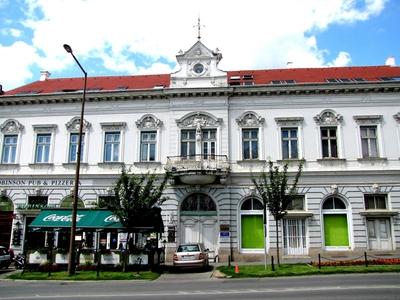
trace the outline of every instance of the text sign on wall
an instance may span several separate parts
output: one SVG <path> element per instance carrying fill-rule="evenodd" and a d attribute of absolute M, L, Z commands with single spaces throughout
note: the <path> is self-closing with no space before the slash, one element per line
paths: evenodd
<path fill-rule="evenodd" d="M 74 180 L 70 179 L 0 179 L 0 186 L 73 186 L 74 184 Z"/>

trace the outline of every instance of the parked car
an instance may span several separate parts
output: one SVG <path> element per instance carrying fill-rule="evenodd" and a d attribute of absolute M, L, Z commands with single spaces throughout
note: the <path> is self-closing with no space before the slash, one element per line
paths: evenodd
<path fill-rule="evenodd" d="M 10 254 L 10 253 L 5 247 L 1 246 L 0 247 L 0 268 L 8 268 L 12 261 Z"/>
<path fill-rule="evenodd" d="M 198 267 L 206 269 L 209 264 L 208 249 L 206 249 L 202 243 L 191 243 L 189 244 L 183 244 L 179 245 L 176 251 L 173 256 L 173 266 L 176 267 L 192 267 L 190 268 Z"/>

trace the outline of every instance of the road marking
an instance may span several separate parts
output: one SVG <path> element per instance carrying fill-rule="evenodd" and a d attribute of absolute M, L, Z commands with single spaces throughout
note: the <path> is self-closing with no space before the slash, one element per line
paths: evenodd
<path fill-rule="evenodd" d="M 338 286 L 330 287 L 332 286 L 308 287 L 300 288 L 302 287 L 290 288 L 278 288 L 250 289 L 220 290 L 198 291 L 200 290 L 190 291 L 178 291 L 170 292 L 148 293 L 125 293 L 117 294 L 119 293 L 107 294 L 96 294 L 90 295 L 90 294 L 60 295 L 42 295 L 38 294 L 31 296 L 0 297 L 0 300 L 18 300 L 22 299 L 26 300 L 31 299 L 45 299 L 49 298 L 60 299 L 83 298 L 91 299 L 94 298 L 127 297 L 135 298 L 140 297 L 169 296 L 183 296 L 187 297 L 188 294 L 205 295 L 214 295 L 217 293 L 222 295 L 237 294 L 275 293 L 287 292 L 290 293 L 297 292 L 313 291 L 344 290 L 352 290 L 356 289 L 367 290 L 374 289 L 372 290 L 381 289 L 400 289 L 399 285 L 359 285 L 355 286 Z"/>

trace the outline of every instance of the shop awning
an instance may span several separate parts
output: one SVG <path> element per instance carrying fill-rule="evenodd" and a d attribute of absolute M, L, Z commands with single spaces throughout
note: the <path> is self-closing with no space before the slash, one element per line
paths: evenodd
<path fill-rule="evenodd" d="M 77 222 L 76 224 L 77 228 L 106 230 L 109 229 L 122 229 L 125 227 L 120 222 L 118 217 L 112 214 L 112 212 L 108 210 L 96 209 L 79 209 L 77 212 Z M 56 228 L 71 228 L 72 216 L 71 209 L 43 209 L 28 227 L 34 228 L 41 228 L 45 229 Z"/>

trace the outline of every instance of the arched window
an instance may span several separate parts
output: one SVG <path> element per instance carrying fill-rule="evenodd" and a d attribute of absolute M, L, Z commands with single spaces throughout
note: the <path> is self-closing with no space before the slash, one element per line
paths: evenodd
<path fill-rule="evenodd" d="M 349 236 L 348 211 L 347 207 L 344 201 L 337 197 L 332 196 L 325 200 L 322 206 L 323 221 L 324 235 L 325 247 L 332 248 L 332 249 L 339 248 L 348 248 L 350 244 Z"/>
<path fill-rule="evenodd" d="M 63 208 L 72 208 L 73 200 L 73 196 L 68 196 L 62 200 L 60 207 Z M 79 208 L 83 208 L 85 207 L 84 202 L 80 199 L 78 197 L 77 202 L 77 207 Z"/>
<path fill-rule="evenodd" d="M 204 194 L 198 193 L 189 196 L 182 202 L 181 207 L 181 215 L 216 215 L 217 211 L 216 206 L 213 200 L 208 196 Z"/>
<path fill-rule="evenodd" d="M 245 251 L 258 251 L 264 248 L 264 240 L 263 217 L 263 205 L 259 199 L 253 197 L 249 197 L 243 201 L 240 207 L 240 213 L 241 235 L 241 249 Z"/>

